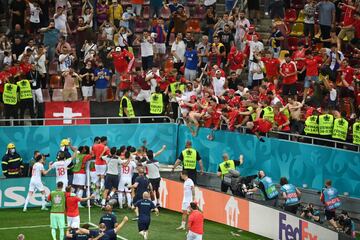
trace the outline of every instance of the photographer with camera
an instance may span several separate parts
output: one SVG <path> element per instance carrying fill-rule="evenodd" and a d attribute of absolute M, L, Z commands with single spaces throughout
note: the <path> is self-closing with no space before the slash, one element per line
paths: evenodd
<path fill-rule="evenodd" d="M 320 224 L 320 212 L 318 210 L 314 209 L 314 205 L 311 203 L 309 203 L 309 204 L 302 208 L 301 212 L 300 217 L 304 218 L 308 220 L 313 220 L 315 222 L 319 222 Z"/>
<path fill-rule="evenodd" d="M 243 164 L 243 155 L 240 154 L 239 159 L 238 161 L 229 159 L 229 155 L 226 153 L 222 154 L 223 162 L 219 164 L 217 175 L 217 176 L 221 178 L 221 191 L 225 193 L 228 191 L 229 187 L 233 194 L 234 194 L 233 190 L 231 187 L 231 181 L 232 175 L 230 172 L 230 170 L 235 170 L 237 166 L 239 166 Z"/>
<path fill-rule="evenodd" d="M 341 201 L 338 196 L 338 191 L 333 186 L 332 188 L 332 184 L 331 180 L 326 180 L 325 184 L 325 188 L 323 188 L 321 193 L 320 200 L 325 206 L 325 213 L 326 219 L 337 231 L 339 228 L 335 220 L 336 218 L 336 209 L 340 207 L 341 205 Z"/>
<path fill-rule="evenodd" d="M 342 232 L 348 236 L 350 240 L 351 239 L 356 239 L 355 225 L 354 221 L 350 218 L 347 212 L 343 210 L 337 219 Z"/>
<path fill-rule="evenodd" d="M 259 189 L 264 197 L 265 205 L 276 207 L 277 205 L 278 197 L 279 193 L 276 188 L 275 183 L 273 183 L 271 178 L 267 176 L 263 170 L 260 170 L 258 173 L 259 184 L 258 186 L 253 188 L 254 189 L 244 189 L 245 193 L 252 193 L 257 192 Z"/>
<path fill-rule="evenodd" d="M 300 204 L 300 199 L 301 193 L 293 184 L 289 184 L 287 179 L 286 177 L 282 177 L 280 180 L 280 184 L 281 186 L 280 191 L 282 195 L 285 200 L 284 206 L 284 210 L 291 213 L 296 214 L 297 212 L 297 210 Z"/>

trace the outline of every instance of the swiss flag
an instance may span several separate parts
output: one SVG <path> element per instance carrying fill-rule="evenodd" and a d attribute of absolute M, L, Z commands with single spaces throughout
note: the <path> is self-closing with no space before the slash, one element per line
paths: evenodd
<path fill-rule="evenodd" d="M 68 120 L 46 120 L 44 125 L 73 125 L 90 124 L 90 119 L 80 120 L 70 120 L 77 118 L 90 118 L 90 106 L 89 102 L 45 102 L 45 118 L 51 118 L 55 119 L 57 118 L 61 119 L 65 118 Z"/>

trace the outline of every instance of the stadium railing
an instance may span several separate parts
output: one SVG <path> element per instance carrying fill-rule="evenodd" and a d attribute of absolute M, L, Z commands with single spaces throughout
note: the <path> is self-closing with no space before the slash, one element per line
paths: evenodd
<path fill-rule="evenodd" d="M 310 136 L 291 133 L 276 131 L 271 131 L 268 133 L 266 133 L 266 137 L 279 138 L 283 140 L 298 142 L 293 139 L 302 139 L 301 143 L 305 143 L 308 144 L 325 146 L 348 150 L 358 152 L 360 152 L 360 145 L 357 145 L 352 143 L 323 138 Z M 242 126 L 241 126 L 237 131 L 244 134 L 247 132 L 247 128 Z M 177 118 L 175 122 L 177 124 L 185 124 L 184 119 L 182 118 Z M 226 125 L 222 125 L 220 130 L 226 130 Z"/>

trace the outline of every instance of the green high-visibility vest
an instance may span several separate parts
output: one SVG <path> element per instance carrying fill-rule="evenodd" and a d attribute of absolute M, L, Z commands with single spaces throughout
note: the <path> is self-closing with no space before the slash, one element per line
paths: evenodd
<path fill-rule="evenodd" d="M 228 173 L 229 173 L 229 170 L 235 170 L 235 162 L 232 160 L 226 160 L 219 164 L 220 169 L 222 174 L 222 177 Z"/>
<path fill-rule="evenodd" d="M 185 85 L 180 82 L 175 82 L 170 84 L 170 89 L 171 93 L 175 94 L 176 89 L 177 90 L 179 90 L 183 93 L 185 90 Z"/>
<path fill-rule="evenodd" d="M 291 117 L 290 114 L 289 110 L 286 108 L 283 112 L 286 117 L 290 120 Z"/>
<path fill-rule="evenodd" d="M 195 149 L 191 148 L 186 148 L 186 149 L 182 151 L 183 159 L 183 163 L 184 169 L 194 169 L 196 168 L 196 164 L 197 154 Z"/>
<path fill-rule="evenodd" d="M 3 100 L 4 104 L 12 105 L 16 105 L 17 103 L 18 98 L 17 97 L 17 90 L 18 86 L 16 84 L 6 83 L 4 86 L 3 96 Z"/>
<path fill-rule="evenodd" d="M 251 115 L 251 120 L 254 121 L 256 120 L 257 114 L 255 110 Z M 253 107 L 252 108 L 251 106 L 247 108 L 249 112 L 250 111 L 253 111 L 254 110 Z"/>
<path fill-rule="evenodd" d="M 346 119 L 342 118 L 338 118 L 334 120 L 334 125 L 333 129 L 332 138 L 337 139 L 339 139 L 345 141 L 347 137 L 348 129 L 348 122 Z"/>
<path fill-rule="evenodd" d="M 323 114 L 319 116 L 319 134 L 322 135 L 330 135 L 332 134 L 333 126 L 333 122 L 334 118 L 333 115 L 329 114 Z"/>
<path fill-rule="evenodd" d="M 33 95 L 32 96 L 32 91 L 31 86 L 29 80 L 25 79 L 22 80 L 18 82 L 17 83 L 18 86 L 20 91 L 19 90 L 20 100 L 28 99 L 32 99 Z"/>
<path fill-rule="evenodd" d="M 319 127 L 317 122 L 318 116 L 314 115 L 312 115 L 307 118 L 305 122 L 305 127 L 304 132 L 307 134 L 318 134 L 319 132 Z"/>
<path fill-rule="evenodd" d="M 360 122 L 357 122 L 353 124 L 353 143 L 356 144 L 360 145 Z"/>
<path fill-rule="evenodd" d="M 266 120 L 270 121 L 272 124 L 274 121 L 274 115 L 275 117 L 273 110 L 273 108 L 269 106 L 268 106 L 264 108 L 263 111 L 263 119 Z"/>
<path fill-rule="evenodd" d="M 76 160 L 75 158 L 75 163 L 73 169 L 72 167 L 72 172 L 76 173 L 80 171 L 83 164 L 83 158 L 87 155 L 85 154 L 78 154 Z"/>
<path fill-rule="evenodd" d="M 154 93 L 151 95 L 150 104 L 150 113 L 153 114 L 160 114 L 162 113 L 164 108 L 163 99 L 163 95 L 159 93 Z"/>
<path fill-rule="evenodd" d="M 53 213 L 64 213 L 65 211 L 65 192 L 59 191 L 53 191 L 50 193 L 51 197 L 51 208 L 50 212 Z"/>
<path fill-rule="evenodd" d="M 128 97 L 124 96 L 121 99 L 120 103 L 119 116 L 122 117 L 124 116 L 123 108 L 122 106 L 123 100 L 126 100 L 127 102 L 127 108 L 128 116 L 126 117 L 133 118 L 135 117 L 135 113 L 130 99 Z"/>

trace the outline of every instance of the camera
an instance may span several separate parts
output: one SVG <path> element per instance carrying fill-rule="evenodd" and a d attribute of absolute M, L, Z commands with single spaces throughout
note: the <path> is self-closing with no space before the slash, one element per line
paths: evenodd
<path fill-rule="evenodd" d="M 232 191 L 235 196 L 244 197 L 246 196 L 246 190 L 252 189 L 257 186 L 255 179 L 257 179 L 257 175 L 241 176 L 240 177 L 240 173 L 236 170 L 230 170 L 228 174 L 224 176 L 224 183 L 230 186 L 230 187 Z"/>
<path fill-rule="evenodd" d="M 49 152 L 48 154 L 40 154 L 44 157 L 50 157 L 50 156 Z"/>

